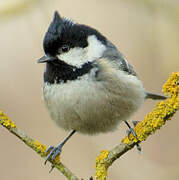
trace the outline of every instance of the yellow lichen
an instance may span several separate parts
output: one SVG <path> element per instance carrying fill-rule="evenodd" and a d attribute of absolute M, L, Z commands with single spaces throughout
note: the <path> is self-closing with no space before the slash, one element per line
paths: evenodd
<path fill-rule="evenodd" d="M 47 149 L 46 145 L 40 144 L 39 141 L 35 140 L 37 141 L 34 141 L 33 145 L 35 148 L 37 152 L 45 153 L 46 149 Z"/>
<path fill-rule="evenodd" d="M 100 155 L 96 157 L 96 161 L 95 168 L 96 169 L 95 178 L 98 180 L 105 180 L 107 176 L 107 168 L 104 162 L 104 160 L 108 157 L 109 151 L 105 150 L 104 150 L 102 151 L 101 151 Z"/>
<path fill-rule="evenodd" d="M 46 152 L 47 148 L 47 146 L 43 144 L 42 145 L 39 141 L 35 140 L 35 141 L 31 139 L 26 139 L 28 140 L 24 142 L 27 144 L 32 148 L 39 154 L 43 157 L 45 157 L 52 151 Z M 54 158 L 54 163 L 59 163 L 60 161 L 60 155 L 59 155 L 57 156 L 56 156 L 55 160 Z"/>
<path fill-rule="evenodd" d="M 24 142 L 25 143 L 33 149 L 39 154 L 43 157 L 46 157 L 50 152 L 47 153 L 46 151 L 47 147 L 44 145 L 39 143 L 39 141 L 35 140 L 35 141 L 29 137 L 23 134 L 19 135 L 19 134 L 17 135 L 22 137 L 21 138 Z M 9 130 L 15 132 L 15 134 L 17 133 L 15 128 L 16 128 L 16 127 L 15 123 L 8 118 L 1 110 L 0 113 L 0 124 L 1 124 Z M 60 162 L 60 156 L 57 156 L 54 161 L 54 163 L 56 163 Z M 18 133 L 20 133 L 19 131 Z"/>
<path fill-rule="evenodd" d="M 146 116 L 142 122 L 138 123 L 134 129 L 137 135 L 138 140 L 140 141 L 144 141 L 149 135 L 153 133 L 162 126 L 164 125 L 166 121 L 171 119 L 171 118 L 178 109 L 179 111 L 179 72 L 175 72 L 177 73 L 172 73 L 172 74 L 163 87 L 163 91 L 166 95 L 170 96 L 167 100 L 159 102 L 154 110 L 147 115 Z M 134 140 L 136 143 L 136 138 L 131 134 L 130 133 L 129 137 L 125 137 L 122 141 L 123 143 L 128 144 L 132 143 Z"/>
<path fill-rule="evenodd" d="M 175 72 L 177 73 L 172 73 L 172 74 L 165 84 L 164 84 L 163 88 L 163 92 L 166 94 L 173 96 L 176 96 L 174 97 L 178 96 L 179 92 L 179 72 Z"/>
<path fill-rule="evenodd" d="M 6 128 L 11 129 L 16 127 L 15 123 L 8 118 L 1 110 L 0 112 L 0 124 L 1 124 L 6 127 Z"/>

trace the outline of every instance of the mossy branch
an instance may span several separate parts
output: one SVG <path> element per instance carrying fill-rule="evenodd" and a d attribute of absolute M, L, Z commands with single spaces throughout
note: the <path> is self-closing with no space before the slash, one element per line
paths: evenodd
<path fill-rule="evenodd" d="M 96 171 L 95 178 L 98 180 L 105 180 L 107 176 L 107 171 L 114 161 L 120 157 L 125 153 L 131 149 L 139 142 L 145 141 L 149 135 L 153 134 L 156 130 L 161 128 L 176 112 L 179 108 L 179 72 L 175 73 L 172 73 L 171 77 L 168 80 L 163 87 L 163 92 L 170 97 L 168 99 L 157 104 L 156 108 L 145 117 L 144 120 L 137 124 L 134 129 L 137 135 L 138 139 L 137 139 L 131 134 L 125 137 L 119 145 L 108 151 L 107 150 L 101 151 L 101 153 L 96 159 Z M 46 145 L 41 144 L 36 140 L 33 139 L 17 128 L 14 122 L 9 119 L 1 110 L 0 112 L 0 124 L 7 129 L 21 140 L 28 146 L 44 158 L 47 156 L 46 149 Z M 79 178 L 75 176 L 75 174 L 70 171 L 61 161 L 60 163 L 60 156 L 55 159 L 54 165 L 60 172 L 70 180 L 79 180 Z"/>

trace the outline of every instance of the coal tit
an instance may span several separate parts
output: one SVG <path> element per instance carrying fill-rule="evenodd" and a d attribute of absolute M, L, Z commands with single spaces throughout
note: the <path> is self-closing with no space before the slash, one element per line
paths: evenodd
<path fill-rule="evenodd" d="M 120 123 L 124 121 L 128 125 L 127 121 L 131 116 L 144 102 L 146 98 L 157 99 L 165 99 L 164 96 L 154 94 L 146 92 L 145 88 L 130 64 L 126 59 L 108 39 L 95 29 L 88 26 L 76 23 L 66 18 L 62 18 L 56 11 L 54 17 L 45 35 L 43 45 L 45 55 L 37 61 L 40 63 L 46 63 L 46 68 L 44 74 L 43 94 L 45 103 L 51 117 L 56 123 L 59 126 L 66 130 L 72 130 L 69 136 L 58 146 L 49 148 L 51 151 L 46 160 L 46 161 L 50 158 L 54 159 L 61 151 L 62 147 L 65 143 L 76 131 L 80 133 L 92 135 L 99 133 L 104 133 L 116 130 Z"/>

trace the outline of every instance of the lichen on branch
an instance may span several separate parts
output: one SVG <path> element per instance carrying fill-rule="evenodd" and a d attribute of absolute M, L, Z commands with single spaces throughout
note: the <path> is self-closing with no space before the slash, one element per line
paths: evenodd
<path fill-rule="evenodd" d="M 95 177 L 96 179 L 105 180 L 105 179 L 107 176 L 107 167 L 105 162 L 103 161 L 108 157 L 109 151 L 105 150 L 104 150 L 102 151 L 101 151 L 100 155 L 96 157 L 96 162 L 95 166 L 96 172 Z"/>
<path fill-rule="evenodd" d="M 137 135 L 138 140 L 141 142 L 141 141 L 145 141 L 147 137 L 151 134 L 153 134 L 156 130 L 161 128 L 166 122 L 166 121 L 170 120 L 172 116 L 176 113 L 177 110 L 179 110 L 179 72 L 175 73 L 173 73 L 164 85 L 163 88 L 163 93 L 169 96 L 169 97 L 167 100 L 159 102 L 153 110 L 148 114 L 146 116 L 143 121 L 142 121 L 136 125 L 134 129 Z M 137 140 L 131 133 L 130 136 L 123 139 L 122 142 L 126 144 L 130 144 L 133 141 L 137 142 Z"/>
<path fill-rule="evenodd" d="M 27 135 L 19 129 L 18 128 L 13 121 L 11 121 L 1 110 L 0 113 L 0 124 L 7 129 L 13 134 L 16 136 L 25 143 L 25 144 L 31 148 L 42 157 L 45 159 L 49 152 L 48 153 L 46 152 L 47 146 L 43 144 L 42 144 L 37 140 L 32 139 L 31 137 Z M 64 164 L 60 162 L 60 156 L 58 156 L 54 159 L 56 160 L 53 162 L 54 167 L 56 167 L 63 175 L 67 177 L 67 179 L 79 180 Z M 52 162 L 50 159 L 49 161 L 52 163 Z"/>

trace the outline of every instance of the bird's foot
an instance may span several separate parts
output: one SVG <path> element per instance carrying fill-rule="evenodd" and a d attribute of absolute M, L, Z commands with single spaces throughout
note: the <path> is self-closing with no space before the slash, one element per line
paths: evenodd
<path fill-rule="evenodd" d="M 46 151 L 46 153 L 49 153 L 47 156 L 44 164 L 46 165 L 47 161 L 50 160 L 52 161 L 52 165 L 50 171 L 48 172 L 51 172 L 52 171 L 54 167 L 53 163 L 56 157 L 58 157 L 58 154 L 59 156 L 62 150 L 62 146 L 60 143 L 60 145 L 56 147 L 50 146 Z"/>
<path fill-rule="evenodd" d="M 128 138 L 130 134 L 131 133 L 132 133 L 134 137 L 138 140 L 137 136 L 133 128 L 129 128 L 131 129 L 126 131 Z M 141 150 L 142 150 L 140 145 L 139 144 L 138 142 L 136 145 L 136 146 L 139 153 L 141 154 Z"/>
<path fill-rule="evenodd" d="M 54 166 L 53 162 L 54 163 L 55 158 L 59 157 L 60 154 L 62 150 L 62 148 L 64 145 L 68 140 L 76 131 L 77 130 L 73 130 L 63 141 L 64 142 L 60 143 L 57 147 L 50 146 L 46 151 L 46 153 L 49 153 L 46 158 L 45 163 L 46 164 L 48 160 L 51 160 L 52 164 L 51 168 L 49 172 L 51 172 L 55 166 Z"/>
<path fill-rule="evenodd" d="M 131 128 L 129 124 L 126 122 L 126 123 L 128 127 L 130 129 L 126 131 L 128 138 L 130 134 L 131 133 L 132 133 L 134 137 L 138 140 L 137 136 L 133 128 Z M 136 143 L 136 146 L 139 153 L 141 154 L 141 150 L 142 150 L 140 145 L 138 144 L 140 143 Z M 132 121 L 132 122 L 135 128 L 135 126 L 140 122 L 138 121 Z"/>

